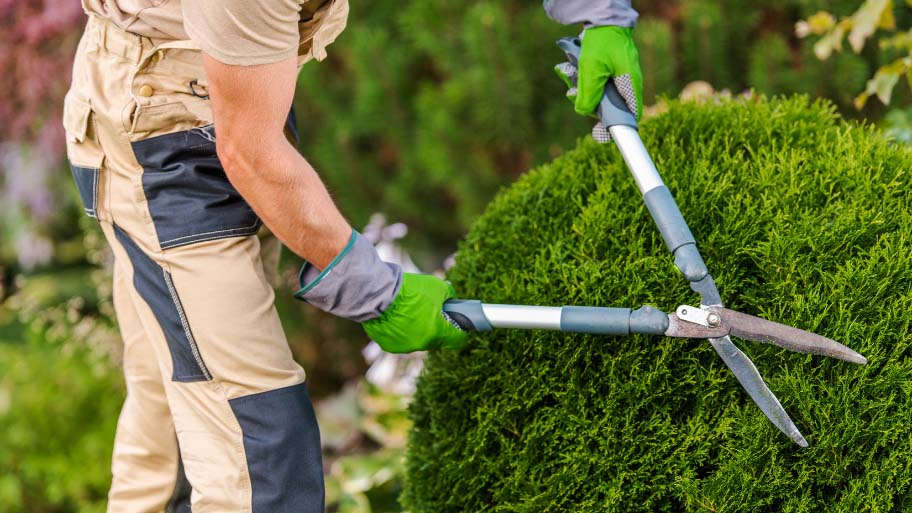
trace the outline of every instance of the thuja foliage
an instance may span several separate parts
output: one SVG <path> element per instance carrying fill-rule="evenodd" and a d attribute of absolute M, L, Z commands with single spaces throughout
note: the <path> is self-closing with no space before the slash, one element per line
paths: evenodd
<path fill-rule="evenodd" d="M 432 353 L 413 404 L 405 504 L 413 513 L 573 511 L 577 512 L 698 511 L 731 512 L 895 512 L 912 510 L 912 380 L 912 236 L 911 151 L 887 140 L 872 128 L 842 121 L 829 103 L 798 97 L 701 105 L 673 103 L 667 113 L 645 122 L 640 134 L 677 200 L 729 307 L 829 336 L 865 354 L 871 363 L 861 366 L 738 340 L 811 444 L 800 449 L 768 422 L 706 341 L 640 336 L 618 337 L 503 330 L 474 335 L 464 351 Z M 461 296 L 494 303 L 621 306 L 654 305 L 666 311 L 699 301 L 678 273 L 615 147 L 586 141 L 554 162 L 536 169 L 498 195 L 461 246 L 451 278 Z"/>

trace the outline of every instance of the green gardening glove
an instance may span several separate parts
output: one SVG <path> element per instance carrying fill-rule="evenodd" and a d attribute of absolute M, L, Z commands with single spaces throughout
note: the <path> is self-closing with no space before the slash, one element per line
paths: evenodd
<path fill-rule="evenodd" d="M 594 116 L 603 95 L 608 80 L 612 78 L 631 110 L 638 120 L 642 115 L 643 79 L 638 53 L 632 35 L 632 28 L 613 26 L 600 26 L 586 29 L 582 36 L 581 51 L 577 70 L 570 66 L 561 65 L 556 68 L 558 74 L 565 82 L 570 90 L 567 95 L 574 103 L 576 112 L 582 115 Z"/>
<path fill-rule="evenodd" d="M 443 302 L 456 296 L 454 290 L 449 283 L 431 275 L 403 273 L 401 287 L 393 302 L 383 312 L 380 317 L 363 323 L 364 331 L 387 352 L 402 353 L 439 348 L 458 349 L 466 344 L 467 334 L 449 322 L 443 313 Z"/>

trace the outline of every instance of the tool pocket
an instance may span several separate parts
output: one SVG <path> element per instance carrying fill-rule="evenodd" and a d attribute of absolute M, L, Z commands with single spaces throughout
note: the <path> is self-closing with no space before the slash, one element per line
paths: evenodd
<path fill-rule="evenodd" d="M 96 168 L 87 168 L 70 164 L 71 172 L 75 182 L 84 207 L 84 211 L 89 217 L 97 218 L 97 197 L 100 169 Z"/>
<path fill-rule="evenodd" d="M 184 46 L 187 42 L 179 41 L 159 46 L 142 61 L 132 79 L 131 85 L 135 104 L 125 123 L 131 141 L 139 141 L 171 133 L 194 129 L 212 124 L 213 120 L 201 50 Z"/>
<path fill-rule="evenodd" d="M 208 126 L 159 136 L 131 143 L 137 160 L 144 169 L 141 181 L 150 214 L 162 249 L 166 249 L 216 239 L 255 235 L 262 222 L 229 181 L 216 154 L 214 126 Z"/>
<path fill-rule="evenodd" d="M 67 154 L 72 174 L 87 215 L 97 218 L 98 199 L 100 176 L 100 171 L 104 157 L 103 151 L 95 138 L 92 126 L 92 110 L 90 104 L 71 92 L 65 97 L 63 122 L 67 140 Z"/>

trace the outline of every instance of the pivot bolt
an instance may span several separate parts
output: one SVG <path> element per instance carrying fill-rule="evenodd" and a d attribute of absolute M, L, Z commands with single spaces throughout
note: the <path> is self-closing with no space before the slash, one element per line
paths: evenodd
<path fill-rule="evenodd" d="M 711 327 L 717 327 L 720 325 L 721 319 L 719 315 L 715 313 L 710 313 L 707 317 L 707 324 Z"/>

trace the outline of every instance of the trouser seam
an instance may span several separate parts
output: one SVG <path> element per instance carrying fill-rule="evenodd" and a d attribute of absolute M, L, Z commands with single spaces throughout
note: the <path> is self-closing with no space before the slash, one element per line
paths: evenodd
<path fill-rule="evenodd" d="M 226 417 L 222 420 L 226 425 L 237 426 L 236 435 L 232 441 L 240 465 L 241 479 L 240 487 L 247 497 L 249 502 L 240 513 L 252 513 L 253 504 L 252 481 L 250 474 L 249 464 L 244 443 L 244 435 L 243 430 L 231 406 L 229 397 L 226 391 L 216 379 L 209 382 L 219 393 L 222 399 L 220 409 Z"/>
<path fill-rule="evenodd" d="M 190 327 L 184 311 L 183 306 L 175 289 L 172 278 L 170 273 L 163 269 L 162 273 L 180 320 L 185 335 L 190 346 L 191 352 L 204 377 L 208 380 L 212 380 L 212 376 L 202 358 L 200 351 Z"/>

